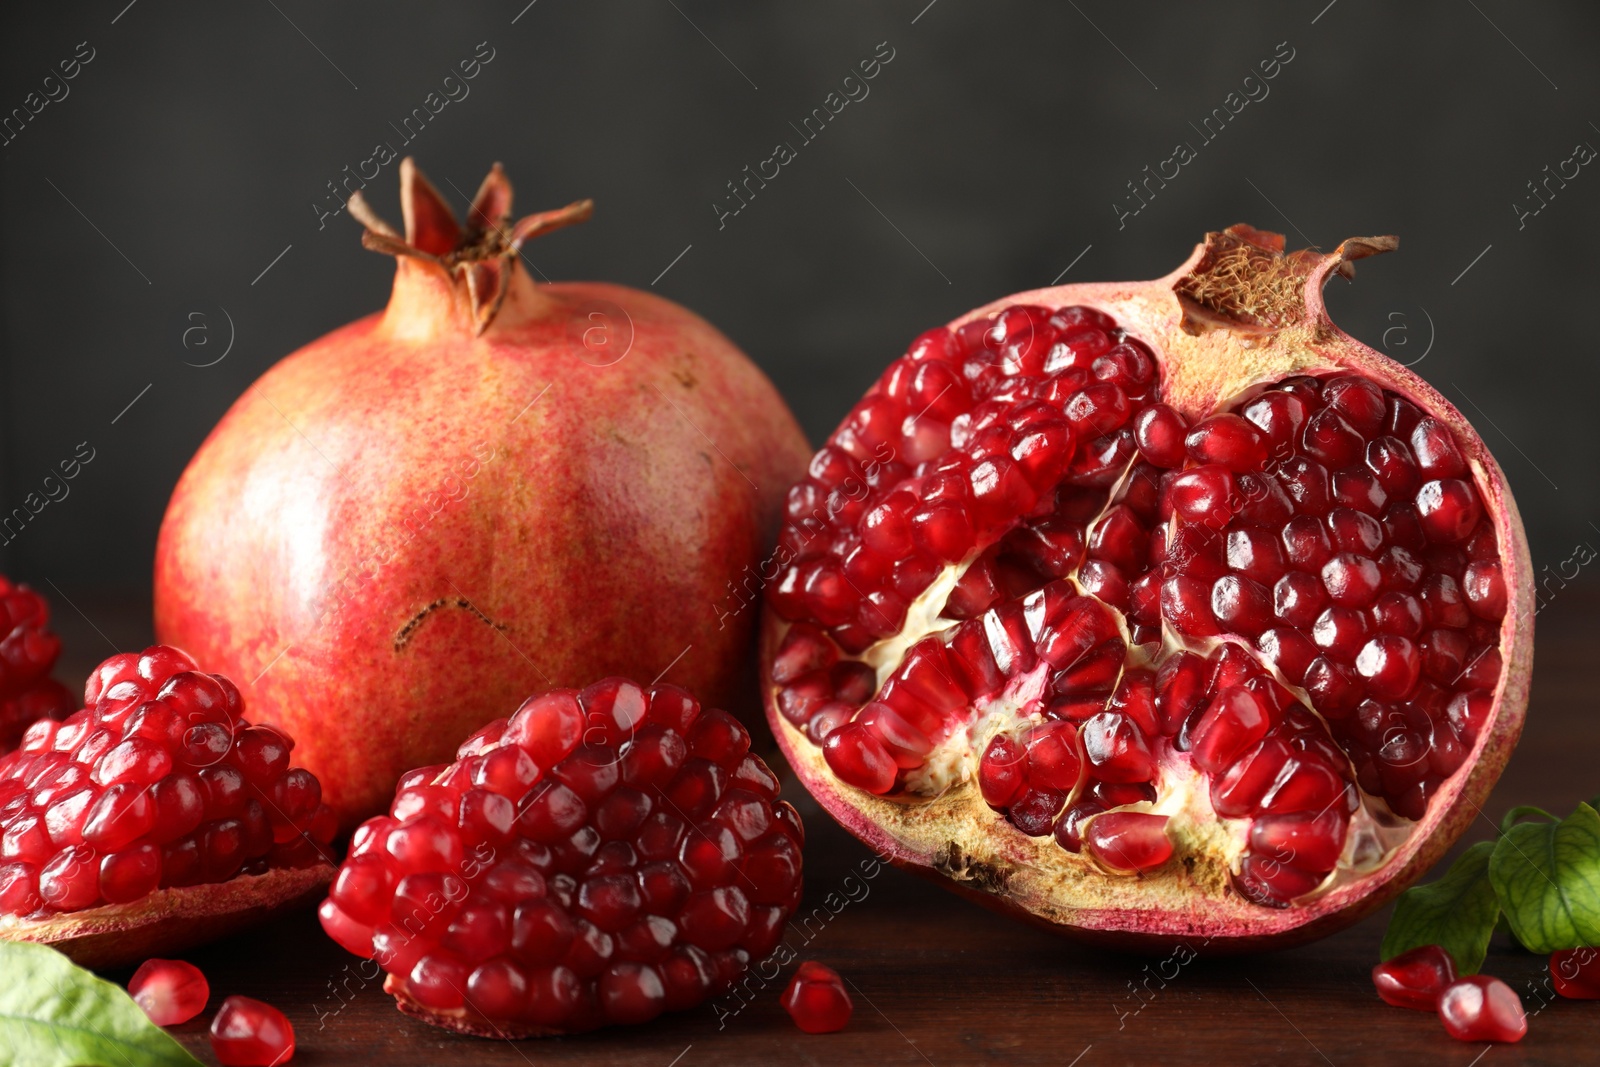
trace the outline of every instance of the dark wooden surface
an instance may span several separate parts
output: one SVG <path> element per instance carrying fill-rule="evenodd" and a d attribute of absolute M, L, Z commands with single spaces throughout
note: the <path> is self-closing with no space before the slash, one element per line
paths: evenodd
<path fill-rule="evenodd" d="M 1307 1064 L 1506 1065 L 1600 1062 L 1600 1003 L 1555 999 L 1545 983 L 1544 961 L 1496 940 L 1485 968 L 1520 991 L 1531 1017 L 1529 1035 L 1517 1046 L 1468 1045 L 1449 1039 L 1433 1015 L 1387 1007 L 1377 999 L 1368 980 L 1389 911 L 1317 944 L 1269 955 L 1185 963 L 1145 959 L 1092 950 L 989 913 L 907 873 L 886 868 L 868 881 L 857 868 L 870 854 L 801 796 L 807 827 L 807 910 L 832 892 L 856 897 L 809 937 L 792 929 L 790 943 L 801 956 L 833 964 L 854 985 L 855 1015 L 846 1031 L 810 1037 L 795 1029 L 777 1002 L 785 972 L 738 1013 L 723 1018 L 709 1005 L 648 1024 L 565 1039 L 513 1043 L 456 1037 L 400 1015 L 364 966 L 324 937 L 310 914 L 292 917 L 190 955 L 211 979 L 214 1007 L 227 994 L 242 993 L 270 1001 L 288 1014 L 298 1031 L 297 1064 L 590 1064 L 689 1067 L 717 1064 L 1077 1064 Z M 1538 804 L 1562 813 L 1600 790 L 1600 718 L 1594 676 L 1600 657 L 1600 591 L 1575 588 L 1559 592 L 1540 617 L 1533 701 L 1523 741 L 1484 813 L 1462 843 L 1493 836 L 1493 820 L 1514 804 Z M 146 635 L 138 607 L 83 601 L 93 627 L 63 604 L 59 625 L 71 647 L 93 660 L 96 648 L 133 647 Z M 174 1031 L 202 1061 L 213 1063 L 202 1019 Z"/>

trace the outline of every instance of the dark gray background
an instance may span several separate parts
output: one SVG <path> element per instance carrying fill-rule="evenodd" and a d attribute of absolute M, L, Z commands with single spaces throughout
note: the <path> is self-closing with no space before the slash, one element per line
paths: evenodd
<path fill-rule="evenodd" d="M 770 374 L 817 441 L 917 332 L 1007 292 L 1067 280 L 1151 277 L 1175 267 L 1205 230 L 1244 220 L 1327 248 L 1349 234 L 1400 233 L 1401 253 L 1363 264 L 1356 284 L 1336 283 L 1331 306 L 1350 332 L 1415 365 L 1476 422 L 1508 471 L 1532 534 L 1536 564 L 1559 564 L 1579 541 L 1600 542 L 1591 476 L 1597 457 L 1593 304 L 1600 167 L 1589 166 L 1521 230 L 1513 203 L 1581 141 L 1600 147 L 1595 5 L 1533 8 L 1503 0 L 1191 4 L 926 2 L 755 5 L 697 0 L 324 5 L 288 0 L 217 4 L 102 0 L 76 5 L 9 4 L 0 29 L 0 112 L 9 112 L 84 40 L 96 56 L 0 155 L 4 509 L 13 507 L 85 439 L 97 457 L 0 555 L 5 572 L 67 594 L 144 596 L 159 519 L 178 473 L 211 426 L 251 380 L 296 347 L 383 304 L 393 268 L 362 248 L 347 214 L 319 229 L 311 205 L 346 164 L 355 165 L 426 95 L 484 40 L 495 58 L 404 150 L 459 204 L 496 158 L 506 163 L 524 211 L 595 197 L 595 220 L 532 245 L 530 258 L 550 278 L 607 279 L 645 288 L 690 245 L 655 288 L 719 325 Z M 713 204 L 745 164 L 755 164 L 884 40 L 895 59 L 745 210 L 719 231 Z M 1295 58 L 1148 207 L 1120 228 L 1114 206 L 1143 167 L 1160 161 L 1285 41 Z M 396 216 L 397 167 L 388 166 L 369 191 L 381 211 Z"/>

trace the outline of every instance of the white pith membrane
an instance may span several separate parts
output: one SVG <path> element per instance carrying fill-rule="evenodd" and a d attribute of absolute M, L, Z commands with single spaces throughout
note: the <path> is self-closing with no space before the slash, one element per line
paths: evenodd
<path fill-rule="evenodd" d="M 1259 810 L 1233 818 L 1218 815 L 1212 801 L 1212 780 L 1224 778 L 1235 763 L 1245 763 L 1255 747 L 1210 774 L 1195 765 L 1190 749 L 1193 739 L 1184 737 L 1216 692 L 1209 687 L 1192 707 L 1180 736 L 1145 734 L 1155 768 L 1151 780 L 1155 797 L 1106 802 L 1085 816 L 1078 828 L 1080 838 L 1099 818 L 1110 813 L 1142 813 L 1166 817 L 1164 831 L 1173 857 L 1136 871 L 1117 871 L 1096 860 L 1096 849 L 1059 845 L 1048 827 L 1026 834 L 1009 820 L 1006 806 L 987 804 L 978 786 L 982 756 L 992 740 L 1003 735 L 1025 740 L 1029 730 L 1052 720 L 1050 704 L 1069 699 L 1051 690 L 1051 677 L 1072 670 L 1075 660 L 1052 665 L 1040 658 L 1035 665 L 1013 672 L 1001 667 L 1005 682 L 983 692 L 971 693 L 963 709 L 945 712 L 941 728 L 925 732 L 932 746 L 901 761 L 889 790 L 856 788 L 818 755 L 817 747 L 833 730 L 852 720 L 869 704 L 893 706 L 892 692 L 905 678 L 900 668 L 919 643 L 934 637 L 948 648 L 959 627 L 977 618 L 992 634 L 1004 634 L 1002 615 L 1020 605 L 1020 616 L 1028 624 L 1025 638 L 1038 641 L 1051 631 L 1042 625 L 1047 600 L 1087 595 L 1096 588 L 1094 578 L 1084 583 L 1083 569 L 1095 553 L 1084 553 L 1095 529 L 1122 501 L 1136 470 L 1144 464 L 1134 451 L 1108 485 L 1102 476 L 1099 505 L 1083 524 L 1075 564 L 1065 571 L 1050 572 L 1025 588 L 1002 588 L 990 606 L 980 613 L 944 611 L 963 577 L 986 556 L 993 563 L 1001 550 L 995 546 L 1018 528 L 1047 521 L 1054 515 L 1049 503 L 1053 489 L 1038 492 L 1039 506 L 1013 517 L 1008 526 L 980 541 L 958 561 L 943 563 L 904 609 L 904 619 L 893 632 L 869 641 L 852 620 L 840 628 L 810 614 L 803 607 L 809 593 L 807 561 L 832 559 L 843 578 L 861 596 L 871 588 L 848 578 L 848 551 L 859 543 L 858 516 L 887 501 L 896 485 L 932 476 L 937 453 L 928 442 L 939 437 L 923 428 L 913 434 L 908 420 L 903 436 L 885 458 L 862 429 L 871 423 L 863 412 L 897 371 L 892 367 L 829 443 L 837 453 L 852 457 L 858 470 L 896 462 L 905 453 L 900 482 L 886 476 L 883 491 L 868 494 L 863 505 L 837 524 L 858 536 L 856 541 L 825 541 L 822 555 L 793 553 L 768 596 L 771 609 L 762 643 L 769 715 L 792 762 L 802 769 L 815 793 L 815 775 L 827 776 L 819 795 L 836 816 L 839 812 L 826 793 L 864 817 L 884 839 L 904 842 L 906 854 L 967 888 L 1002 897 L 1021 896 L 1017 887 L 1026 885 L 1024 909 L 1048 921 L 1079 926 L 1082 916 L 1094 911 L 1098 917 L 1081 925 L 1100 929 L 1139 929 L 1143 913 L 1171 914 L 1185 910 L 1174 901 L 1190 899 L 1195 930 L 1260 918 L 1268 926 L 1279 908 L 1316 910 L 1324 897 L 1346 898 L 1345 890 L 1398 863 L 1408 865 L 1418 844 L 1411 839 L 1422 820 L 1404 817 L 1377 791 L 1357 783 L 1358 771 L 1341 739 L 1317 708 L 1315 698 L 1278 668 L 1247 634 L 1188 635 L 1173 625 L 1164 609 L 1157 626 L 1134 624 L 1127 607 L 1094 598 L 1112 618 L 1125 650 L 1116 674 L 1103 689 L 1101 707 L 1117 711 L 1108 701 L 1124 679 L 1157 670 L 1179 653 L 1192 653 L 1213 668 L 1211 657 L 1231 645 L 1235 661 L 1249 660 L 1257 673 L 1272 680 L 1260 683 L 1313 724 L 1336 754 L 1336 771 L 1347 783 L 1345 794 L 1324 806 L 1350 811 L 1337 861 L 1330 869 L 1308 872 L 1317 876 L 1306 891 L 1264 896 L 1257 887 L 1241 892 L 1240 866 L 1250 854 L 1249 830 L 1259 815 L 1293 814 L 1301 808 Z M 1217 371 L 1213 376 L 1227 386 L 1190 405 L 1174 399 L 1191 429 L 1206 416 L 1238 411 L 1258 396 L 1296 377 L 1310 375 L 1323 385 L 1344 373 L 1366 378 L 1361 369 L 1326 354 L 1317 331 L 1282 331 L 1238 346 L 1249 350 L 1255 343 L 1273 350 L 1257 367 L 1241 366 L 1234 374 Z M 996 322 L 996 314 L 1023 305 L 1044 305 L 1039 314 L 1068 314 L 1085 309 L 1117 320 L 1113 341 L 1142 341 L 1153 350 L 1157 374 L 1150 390 L 1132 398 L 1135 415 L 1141 407 L 1166 400 L 1171 370 L 1156 342 L 1139 328 L 1149 319 L 1148 298 L 1048 300 L 1053 291 L 1022 295 L 971 315 L 954 327 L 973 327 Z M 1526 559 L 1520 535 L 1507 542 L 1505 509 L 1514 522 L 1514 506 L 1478 458 L 1478 449 L 1458 435 L 1453 440 L 1466 460 L 1458 480 L 1471 483 L 1478 501 L 1499 506 L 1497 515 L 1491 506 L 1471 528 L 1477 537 L 1460 536 L 1462 567 L 1468 558 L 1463 548 L 1472 539 L 1475 561 L 1505 557 L 1509 569 Z M 1444 774 L 1430 774 L 1424 765 L 1418 784 L 1423 800 L 1406 800 L 1414 812 L 1442 794 L 1449 802 L 1463 789 L 1492 732 L 1497 740 L 1520 727 L 1520 702 L 1525 699 L 1525 679 L 1519 678 L 1511 697 L 1518 705 L 1508 721 L 1477 721 L 1475 735 L 1461 737 L 1458 754 Z M 1494 650 L 1492 675 L 1486 683 L 1483 670 L 1460 686 L 1499 706 L 1509 673 L 1500 669 L 1499 649 L 1512 654 L 1525 647 L 1530 635 L 1513 625 L 1515 613 L 1501 604 L 1504 619 L 1488 613 L 1469 615 L 1476 661 Z M 799 675 L 774 676 L 775 663 L 788 648 L 806 647 L 818 629 L 828 634 L 829 662 Z M 1393 391 L 1393 379 L 1381 382 L 1385 397 L 1418 406 L 1422 416 L 1449 421 L 1453 413 L 1422 384 L 1415 393 Z M 1084 772 L 1055 811 L 1063 816 L 1087 796 L 1094 767 L 1083 757 Z M 1414 674 L 1410 687 L 1387 700 L 1423 699 L 1419 685 L 1432 686 L 1436 720 L 1441 719 L 1438 691 L 1446 687 Z M 832 666 L 832 656 L 842 665 L 853 661 L 871 668 L 870 686 Z M 975 430 L 945 437 L 947 455 L 969 445 Z M 819 674 L 829 674 L 825 697 L 795 696 L 808 689 Z M 1376 436 L 1406 437 L 1408 430 L 1361 431 L 1363 450 Z M 1264 806 L 1291 777 L 1287 772 L 1257 797 Z M 1431 561 L 1408 590 L 1422 597 L 1421 584 L 1437 572 Z M 953 340 L 947 348 L 950 366 L 959 371 L 964 355 Z M 935 330 L 913 344 L 909 361 L 927 350 Z M 808 632 L 799 645 L 785 645 L 797 622 Z M 1199 465 L 1193 458 L 1165 465 L 1171 471 L 1190 470 Z M 978 395 L 963 410 L 975 410 L 1001 389 Z M 1380 544 L 1366 553 L 1375 558 L 1392 541 L 1387 528 Z M 1293 454 L 1278 459 L 1306 457 L 1297 428 Z M 1002 398 L 1015 409 L 1029 403 L 1029 396 Z M 1165 522 L 1169 537 L 1183 523 L 1176 514 Z M 796 526 L 795 497 L 792 495 L 788 536 Z M 816 476 L 825 457 L 812 467 L 820 488 L 811 497 L 828 491 Z M 881 741 L 885 733 L 867 716 L 873 736 Z M 1086 443 L 1083 437 L 1074 437 L 1075 454 L 1082 455 Z M 1072 715 L 1081 735 L 1088 715 Z M 1272 718 L 1272 736 L 1278 735 L 1282 712 Z M 1423 626 L 1436 628 L 1446 625 L 1427 615 Z M 1163 570 L 1162 563 L 1148 563 L 1146 573 Z M 1417 484 L 1444 476 L 1422 473 Z M 1353 654 L 1346 659 L 1347 673 L 1354 674 Z M 1375 785 L 1370 759 L 1366 785 Z M 1372 637 L 1396 632 L 1369 628 Z M 1475 663 L 1463 666 L 1460 676 L 1468 677 Z M 1059 502 L 1059 516 L 1066 516 L 1068 505 Z M 1349 727 L 1350 709 L 1339 713 Z M 1128 586 L 1141 574 L 1128 572 Z M 1171 925 L 1185 926 L 1180 913 Z M 1104 447 L 1108 437 L 1099 438 L 1094 447 Z M 1325 645 L 1315 654 L 1333 654 Z M 1177 368 L 1193 375 L 1193 366 Z M 1422 631 L 1410 635 L 1420 643 Z"/>

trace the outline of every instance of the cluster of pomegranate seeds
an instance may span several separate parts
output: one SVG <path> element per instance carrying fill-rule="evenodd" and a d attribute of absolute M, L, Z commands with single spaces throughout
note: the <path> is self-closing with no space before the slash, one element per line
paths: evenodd
<path fill-rule="evenodd" d="M 213 1051 L 222 1067 L 275 1067 L 292 1059 L 295 1051 L 295 1037 L 292 1025 L 281 1011 L 261 1001 L 235 994 L 224 1001 L 210 1027 L 210 1040 Z"/>
<path fill-rule="evenodd" d="M 60 639 L 48 630 L 49 607 L 41 596 L 25 585 L 17 585 L 0 575 L 0 660 L 0 755 L 14 750 L 27 728 L 40 719 L 60 720 L 74 710 L 75 702 L 70 691 L 49 676 L 60 651 Z"/>
<path fill-rule="evenodd" d="M 128 983 L 128 993 L 156 1026 L 172 1026 L 186 1022 L 203 1012 L 210 995 L 209 985 L 203 973 L 195 966 L 184 961 L 159 959 L 149 959 L 137 969 Z"/>
<path fill-rule="evenodd" d="M 1404 398 L 1353 374 L 1289 377 L 1195 423 L 1161 400 L 1158 366 L 1149 349 L 1097 309 L 1014 306 L 983 320 L 923 334 L 860 402 L 791 493 L 781 544 L 787 564 L 767 593 L 771 609 L 788 624 L 769 671 L 780 713 L 819 746 L 837 778 L 872 793 L 927 797 L 974 776 L 985 801 L 1020 830 L 1124 874 L 1165 864 L 1164 769 L 1183 762 L 1205 774 L 1216 814 L 1249 823 L 1235 886 L 1250 899 L 1279 907 L 1319 887 L 1339 863 L 1363 794 L 1404 819 L 1421 819 L 1433 794 L 1465 761 L 1489 712 L 1501 669 L 1498 632 L 1507 604 L 1494 530 L 1452 431 Z"/>
<path fill-rule="evenodd" d="M 34 917 L 138 900 L 155 890 L 226 881 L 238 875 L 322 863 L 336 826 L 313 774 L 289 766 L 293 741 L 275 730 L 246 722 L 238 689 L 224 677 L 202 673 L 184 652 L 156 645 L 140 653 L 121 653 L 103 662 L 87 681 L 84 707 L 61 722 L 41 719 L 28 729 L 18 750 L 0 758 L 0 914 Z"/>
<path fill-rule="evenodd" d="M 1559 995 L 1573 999 L 1600 999 L 1600 947 L 1583 947 L 1575 949 L 1555 951 L 1550 957 L 1549 966 L 1554 988 Z"/>
<path fill-rule="evenodd" d="M 1417 947 L 1376 965 L 1371 972 L 1378 995 L 1389 1005 L 1437 1013 L 1449 1035 L 1464 1041 L 1517 1042 L 1527 1033 L 1527 1022 L 1519 996 L 1503 981 L 1483 974 L 1458 978 L 1455 963 L 1449 952 L 1437 944 Z M 1552 956 L 1552 973 L 1555 974 L 1555 960 Z"/>
<path fill-rule="evenodd" d="M 795 808 L 777 799 L 778 780 L 750 749 L 750 735 L 732 715 L 701 707 L 688 692 L 666 684 L 646 690 L 623 679 L 607 679 L 580 691 L 558 689 L 530 699 L 510 718 L 491 723 L 462 744 L 454 764 L 422 768 L 402 778 L 389 814 L 363 823 L 319 913 L 326 932 L 350 951 L 377 960 L 391 976 L 389 988 L 435 1021 L 457 1020 L 465 1030 L 509 1035 L 582 1031 L 609 1023 L 638 1023 L 716 995 L 776 947 L 800 896 L 802 830 Z"/>
<path fill-rule="evenodd" d="M 853 1011 L 853 1005 L 840 976 L 833 968 L 809 959 L 801 964 L 782 994 L 781 1004 L 802 1031 L 813 1034 L 830 1033 L 843 1029 L 848 1023 Z"/>

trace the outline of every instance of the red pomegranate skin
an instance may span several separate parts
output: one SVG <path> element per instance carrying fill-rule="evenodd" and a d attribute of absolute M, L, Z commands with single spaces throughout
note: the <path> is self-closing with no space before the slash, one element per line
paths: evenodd
<path fill-rule="evenodd" d="M 475 335 L 462 289 L 432 263 L 401 257 L 390 306 L 319 339 L 272 367 L 237 400 L 181 475 L 161 530 L 155 569 L 155 625 L 159 636 L 241 682 L 249 707 L 299 738 L 296 759 L 318 776 L 343 828 L 382 810 L 405 769 L 448 760 L 459 738 L 511 711 L 532 692 L 618 674 L 674 682 L 756 722 L 751 657 L 754 612 L 728 591 L 770 548 L 784 491 L 805 470 L 810 447 L 772 384 L 728 339 L 699 317 L 660 296 L 605 283 L 534 284 L 516 264 L 504 304 L 481 335 Z M 608 354 L 632 337 L 622 358 Z"/>

